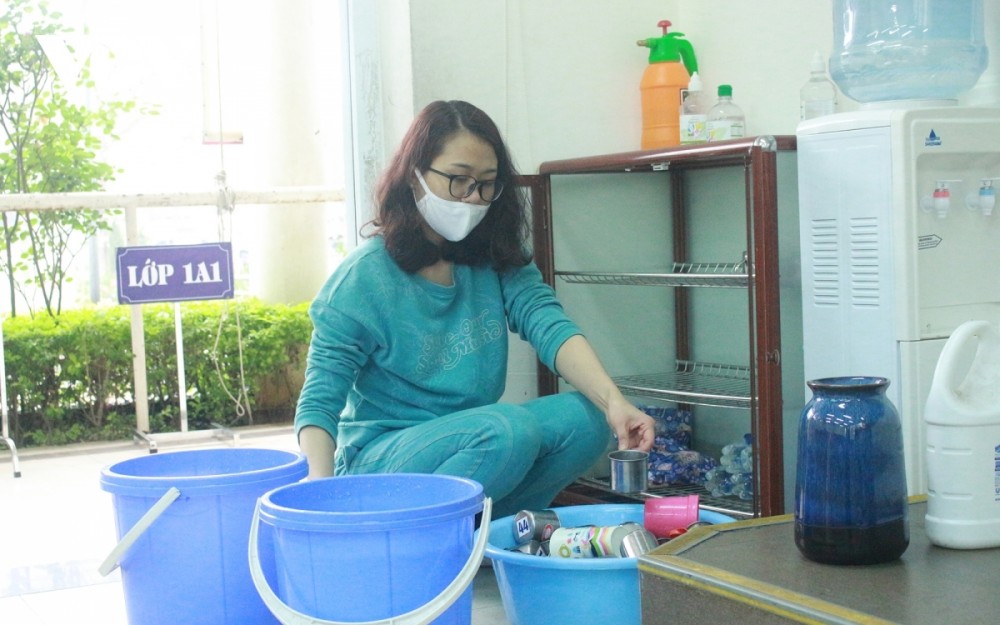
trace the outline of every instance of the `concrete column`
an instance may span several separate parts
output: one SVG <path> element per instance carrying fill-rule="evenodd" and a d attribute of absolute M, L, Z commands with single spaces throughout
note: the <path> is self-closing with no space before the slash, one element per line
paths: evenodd
<path fill-rule="evenodd" d="M 339 12 L 337 4 L 316 0 L 295 0 L 291 2 L 269 3 L 272 42 L 261 42 L 268 50 L 262 73 L 270 78 L 261 82 L 274 87 L 258 90 L 265 122 L 260 125 L 262 137 L 246 136 L 247 144 L 259 141 L 266 146 L 262 158 L 268 164 L 261 184 L 277 186 L 343 185 L 342 132 L 342 95 Z M 329 273 L 332 245 L 331 212 L 344 210 L 340 205 L 285 205 L 268 206 L 263 212 L 262 256 L 257 268 L 260 278 L 258 291 L 263 301 L 297 303 L 311 300 Z"/>

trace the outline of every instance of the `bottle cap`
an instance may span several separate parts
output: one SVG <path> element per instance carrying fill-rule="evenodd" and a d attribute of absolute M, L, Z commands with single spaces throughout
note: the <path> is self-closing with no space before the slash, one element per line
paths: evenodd
<path fill-rule="evenodd" d="M 702 91 L 702 83 L 699 75 L 696 70 L 690 77 L 688 87 L 688 92 L 695 91 Z"/>
<path fill-rule="evenodd" d="M 811 72 L 826 72 L 826 62 L 822 54 L 817 50 L 814 54 L 810 66 Z"/>
<path fill-rule="evenodd" d="M 717 93 L 719 97 L 729 96 L 730 98 L 732 95 L 732 86 L 728 84 L 720 84 L 718 87 Z"/>

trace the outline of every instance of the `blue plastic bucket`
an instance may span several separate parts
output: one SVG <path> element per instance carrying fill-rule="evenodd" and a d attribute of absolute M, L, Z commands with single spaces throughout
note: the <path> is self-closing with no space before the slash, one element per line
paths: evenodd
<path fill-rule="evenodd" d="M 486 546 L 484 540 L 477 550 L 473 549 L 475 514 L 482 510 L 488 519 L 482 486 L 471 480 L 449 476 L 422 474 L 379 474 L 339 476 L 281 487 L 262 496 L 258 510 L 261 528 L 268 528 L 273 545 L 278 600 L 303 618 L 301 622 L 317 623 L 318 619 L 341 622 L 364 622 L 385 620 L 421 611 L 449 588 L 457 588 L 450 603 L 442 603 L 433 622 L 439 625 L 467 625 L 471 622 L 472 590 L 468 585 L 477 570 Z M 258 589 L 266 599 L 272 589 L 259 583 Z M 415 616 L 410 620 L 392 622 L 430 622 Z M 284 623 L 298 622 L 299 617 L 289 617 Z M 251 567 L 254 557 L 251 533 Z"/>
<path fill-rule="evenodd" d="M 120 562 L 128 623 L 135 625 L 234 625 L 277 623 L 254 589 L 246 557 L 250 525 L 257 499 L 272 489 L 301 480 L 307 473 L 307 464 L 302 454 L 277 450 L 242 448 L 222 448 L 151 454 L 116 463 L 101 470 L 101 488 L 112 494 L 120 549 L 109 555 L 108 571 Z M 263 559 L 272 560 L 272 554 L 265 554 Z"/>
<path fill-rule="evenodd" d="M 486 554 L 492 561 L 505 612 L 511 625 L 549 625 L 569 622 L 575 625 L 640 625 L 641 619 L 638 562 L 637 558 L 602 558 L 570 559 L 539 556 L 508 550 L 516 545 L 514 516 L 492 520 Z M 575 527 L 591 525 L 612 526 L 627 522 L 644 523 L 644 508 L 643 504 L 609 504 L 605 505 L 586 505 L 554 508 L 562 527 Z M 700 509 L 699 520 L 718 524 L 736 521 L 730 516 Z"/>

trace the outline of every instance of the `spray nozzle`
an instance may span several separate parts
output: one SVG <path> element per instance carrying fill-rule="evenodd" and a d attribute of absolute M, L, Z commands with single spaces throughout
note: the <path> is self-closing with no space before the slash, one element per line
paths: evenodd
<path fill-rule="evenodd" d="M 659 37 L 638 40 L 636 45 L 650 48 L 649 63 L 672 62 L 683 62 L 688 74 L 692 74 L 698 70 L 696 58 L 691 43 L 683 38 L 685 34 L 678 32 L 667 33 L 667 29 L 673 24 L 668 20 L 661 20 L 658 24 L 663 34 Z"/>

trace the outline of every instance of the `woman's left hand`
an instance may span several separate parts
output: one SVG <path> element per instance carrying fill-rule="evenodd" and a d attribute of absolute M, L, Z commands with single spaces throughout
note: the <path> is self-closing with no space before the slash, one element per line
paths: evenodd
<path fill-rule="evenodd" d="M 622 397 L 614 399 L 609 405 L 607 412 L 607 419 L 610 426 L 618 440 L 618 449 L 622 450 L 631 449 L 637 449 L 648 452 L 653 446 L 655 435 L 655 423 L 652 417 L 639 409 Z"/>

